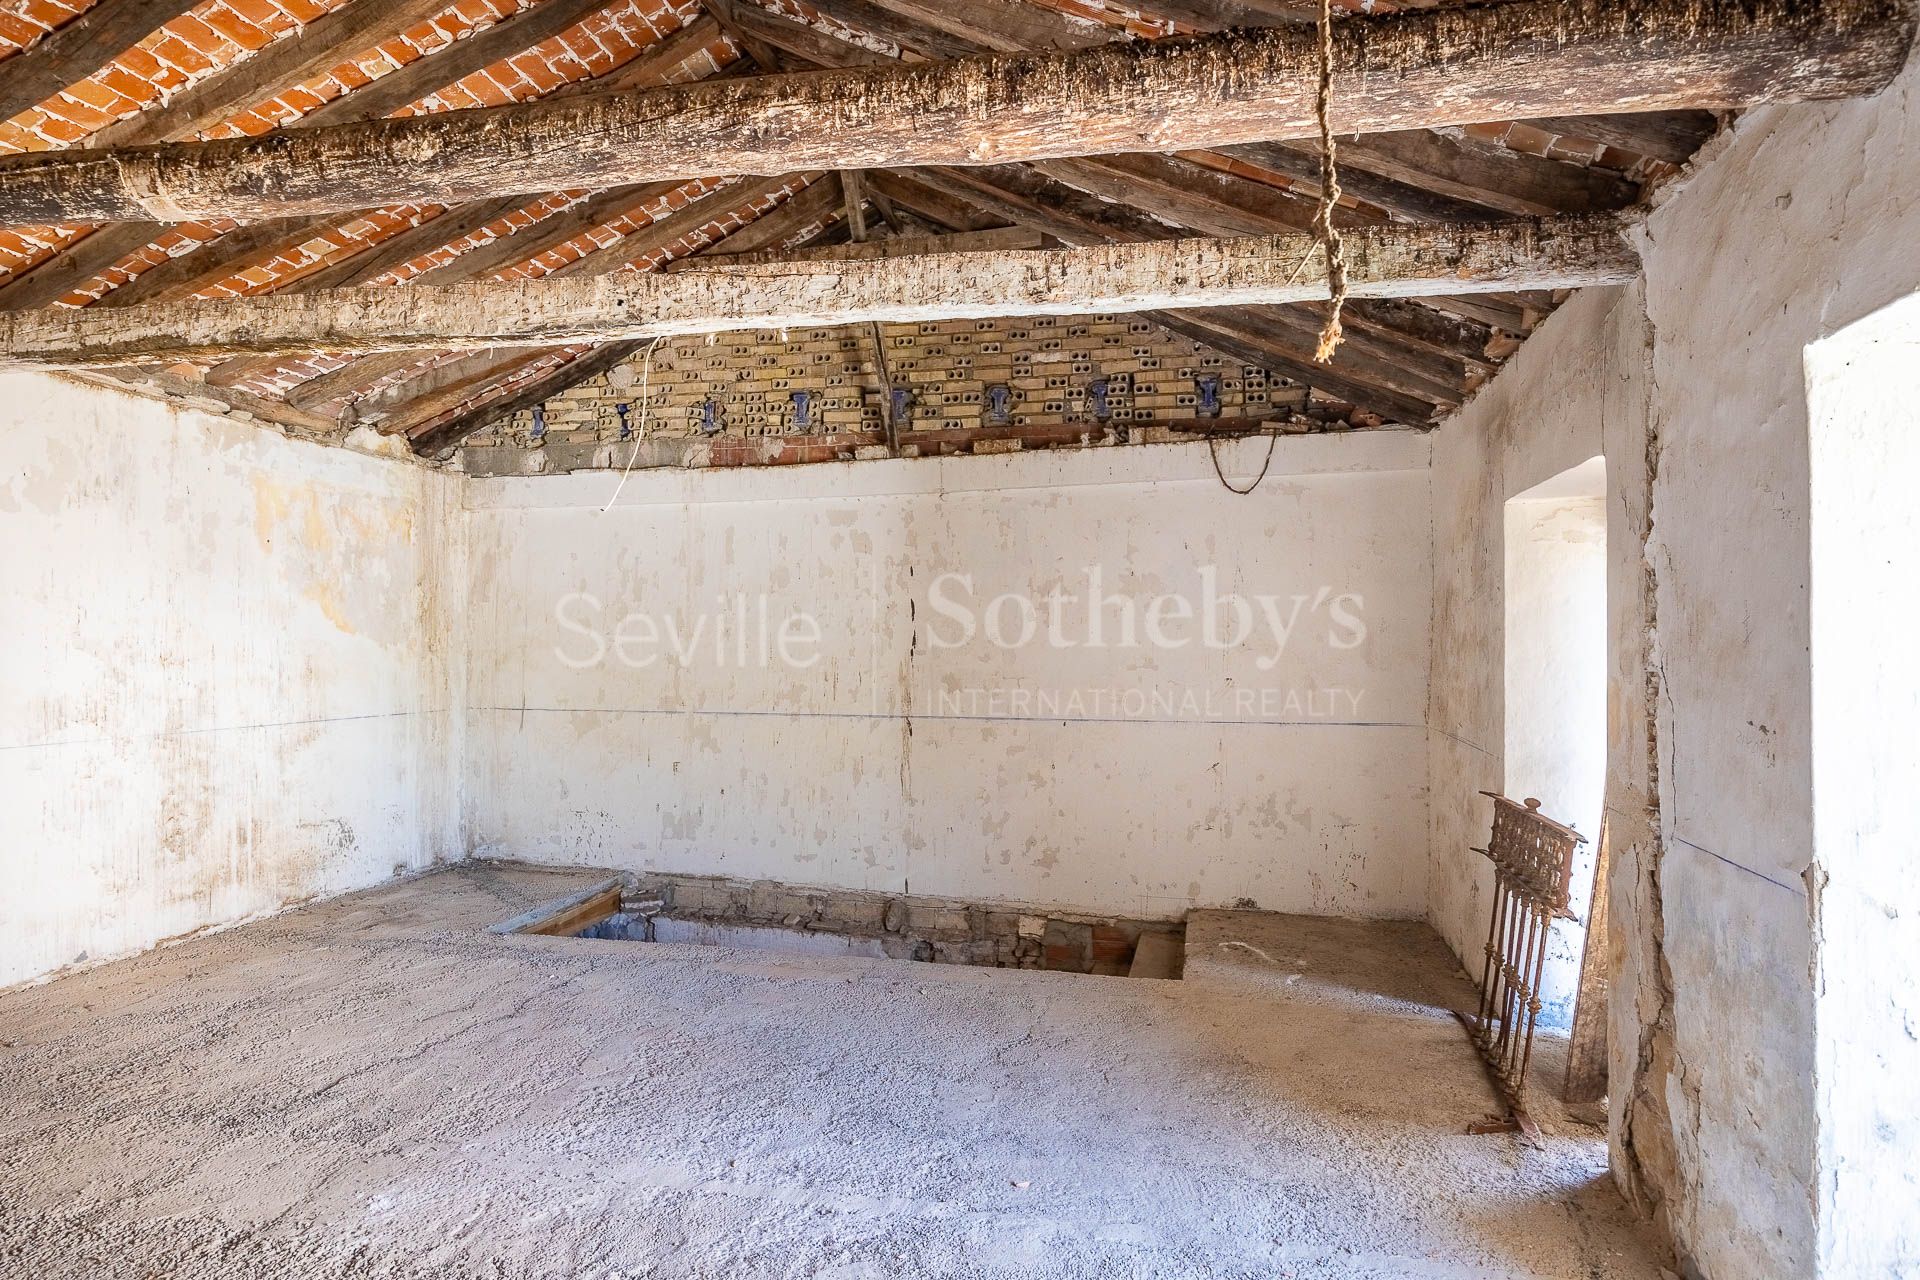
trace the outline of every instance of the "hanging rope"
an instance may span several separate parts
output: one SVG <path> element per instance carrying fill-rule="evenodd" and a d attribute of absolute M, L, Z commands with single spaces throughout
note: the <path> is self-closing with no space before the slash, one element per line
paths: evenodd
<path fill-rule="evenodd" d="M 1331 128 L 1330 113 L 1333 65 L 1332 32 L 1332 0 L 1321 0 L 1318 24 L 1319 46 L 1319 69 L 1316 109 L 1321 141 L 1321 197 L 1315 219 L 1315 228 L 1325 246 L 1331 307 L 1319 338 L 1314 360 L 1323 364 L 1330 362 L 1342 339 L 1341 313 L 1347 294 L 1346 260 L 1342 238 L 1333 221 L 1334 210 L 1340 197 L 1336 160 L 1336 147 Z"/>

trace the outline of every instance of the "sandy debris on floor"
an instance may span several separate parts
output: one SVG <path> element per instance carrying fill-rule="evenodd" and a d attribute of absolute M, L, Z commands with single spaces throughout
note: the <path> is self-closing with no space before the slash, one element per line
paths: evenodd
<path fill-rule="evenodd" d="M 0 1275 L 671 1277 L 1529 1277 L 1655 1280 L 1658 1257 L 1608 1179 L 1601 1135 L 1547 1109 L 1548 1149 L 1463 1132 L 1496 1103 L 1446 1003 L 1472 998 L 1449 954 L 1425 925 L 1328 922 L 1224 912 L 1196 919 L 1184 983 L 487 933 L 484 926 L 605 875 L 479 863 L 344 898 L 0 996 Z"/>

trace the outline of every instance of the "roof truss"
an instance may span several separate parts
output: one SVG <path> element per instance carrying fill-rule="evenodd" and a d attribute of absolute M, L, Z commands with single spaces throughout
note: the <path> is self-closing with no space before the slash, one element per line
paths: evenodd
<path fill-rule="evenodd" d="M 0 223 L 61 222 L 23 237 L 53 249 L 13 257 L 0 231 L 0 311 L 14 311 L 23 355 L 48 356 L 55 326 L 28 309 L 94 301 L 62 335 L 68 359 L 132 362 L 116 372 L 140 385 L 316 432 L 330 423 L 373 420 L 429 451 L 631 356 L 631 336 L 557 328 L 526 332 L 490 311 L 483 327 L 416 325 L 403 349 L 329 355 L 291 334 L 202 346 L 195 365 L 176 363 L 186 346 L 110 345 L 160 317 L 206 337 L 225 298 L 248 293 L 282 318 L 316 313 L 328 288 L 356 287 L 359 341 L 397 315 L 427 315 L 440 286 L 468 282 L 499 299 L 554 275 L 553 297 L 610 290 L 687 306 L 686 281 L 714 281 L 691 322 L 722 323 L 743 309 L 726 289 L 831 270 L 956 279 L 966 235 L 991 233 L 995 244 L 1168 255 L 1194 236 L 1270 236 L 1306 227 L 1320 176 L 1307 105 L 1310 8 L 1282 0 L 1141 0 L 1136 16 L 1040 0 L 521 0 L 496 0 L 505 16 L 322 101 L 297 105 L 293 86 L 355 62 L 448 7 L 447 0 L 350 0 L 91 134 L 76 149 L 0 157 Z M 1367 136 L 1342 143 L 1343 222 L 1355 235 L 1396 235 L 1426 223 L 1498 245 L 1514 217 L 1624 209 L 1648 172 L 1685 160 L 1717 123 L 1705 107 L 1868 92 L 1903 62 L 1913 17 L 1897 0 L 1520 0 L 1489 7 L 1398 12 L 1398 0 L 1377 0 L 1377 17 L 1339 22 L 1341 65 L 1369 70 L 1335 104 Z M 1425 422 L 1459 402 L 1556 302 L 1554 278 L 1545 273 L 1472 283 L 1426 278 L 1422 296 L 1351 301 L 1345 343 L 1330 368 L 1308 358 L 1321 309 L 1313 299 L 1180 294 L 1145 314 L 1183 335 L 1356 408 L 1354 421 Z M 30 106 L 99 70 L 186 12 L 175 0 L 102 0 L 0 64 L 0 102 Z M 446 114 L 442 91 L 483 75 L 501 85 L 592 22 L 665 3 L 638 55 L 514 88 L 510 106 Z M 854 172 L 855 216 L 895 230 L 870 251 L 848 247 L 842 184 L 805 178 L 807 157 Z M 265 137 L 194 141 L 265 104 L 289 122 Z M 1186 42 L 1111 44 L 1147 24 Z M 796 184 L 741 180 L 740 172 L 798 171 Z M 1443 112 L 1432 106 L 1436 76 L 1450 88 Z M 1191 107 L 1164 119 L 1168 93 Z M 634 270 L 683 278 L 635 283 Z"/>

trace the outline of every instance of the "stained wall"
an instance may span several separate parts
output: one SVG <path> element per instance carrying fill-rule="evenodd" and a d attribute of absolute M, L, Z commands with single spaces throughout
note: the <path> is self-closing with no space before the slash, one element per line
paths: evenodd
<path fill-rule="evenodd" d="M 0 599 L 6 600 L 6 657 L 0 678 L 0 986 L 142 949 L 159 941 L 371 883 L 456 853 L 454 623 L 440 593 L 458 549 L 449 534 L 451 480 L 423 468 L 285 439 L 248 424 L 50 375 L 0 376 Z"/>
<path fill-rule="evenodd" d="M 1809 467 L 1808 348 L 1920 289 L 1920 138 L 1913 66 L 1873 100 L 1755 110 L 1740 119 L 1663 198 L 1645 226 L 1642 281 L 1615 291 L 1586 291 L 1550 319 L 1488 388 L 1436 434 L 1434 473 L 1436 561 L 1431 917 L 1462 957 L 1477 955 L 1486 904 L 1484 872 L 1466 849 L 1486 820 L 1472 789 L 1499 775 L 1501 508 L 1515 492 L 1597 450 L 1608 460 L 1610 676 L 1606 818 L 1611 855 L 1614 1170 L 1632 1196 L 1671 1231 L 1689 1276 L 1815 1276 L 1832 1253 L 1831 1237 L 1871 1227 L 1831 1221 L 1833 1189 L 1815 1176 L 1824 1125 L 1816 1057 L 1819 869 L 1828 858 L 1853 859 L 1859 836 L 1841 820 L 1816 830 L 1811 591 L 1815 503 Z"/>
<path fill-rule="evenodd" d="M 1156 918 L 1245 899 L 1278 911 L 1419 917 L 1426 899 L 1426 679 L 1430 606 L 1427 440 L 1409 433 L 1277 439 L 1266 479 L 1247 497 L 1227 492 L 1202 444 L 713 472 L 636 472 L 624 489 L 606 472 L 469 482 L 471 723 L 467 839 L 473 853 L 1023 901 Z M 1243 488 L 1261 470 L 1267 439 L 1220 446 L 1225 475 Z M 786 626 L 808 639 L 781 658 L 777 638 Z"/>

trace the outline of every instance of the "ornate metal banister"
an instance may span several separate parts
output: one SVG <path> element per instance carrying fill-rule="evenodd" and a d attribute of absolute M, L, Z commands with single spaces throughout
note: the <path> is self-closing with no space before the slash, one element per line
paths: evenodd
<path fill-rule="evenodd" d="M 1511 1112 L 1513 1126 L 1537 1141 L 1539 1134 L 1526 1110 L 1526 1080 L 1541 1003 L 1540 984 L 1553 919 L 1572 918 L 1569 907 L 1574 851 L 1587 840 L 1580 833 L 1539 813 L 1539 800 L 1516 801 L 1496 793 L 1482 791 L 1495 802 L 1494 819 L 1488 847 L 1474 850 L 1488 857 L 1495 866 L 1495 888 L 1476 1014 L 1460 1016 Z"/>

